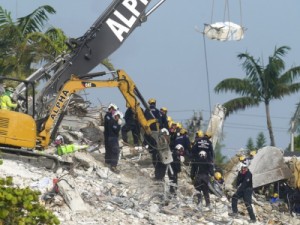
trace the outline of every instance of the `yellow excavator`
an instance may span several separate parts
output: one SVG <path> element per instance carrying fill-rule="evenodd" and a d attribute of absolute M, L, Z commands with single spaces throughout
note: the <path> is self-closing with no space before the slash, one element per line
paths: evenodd
<path fill-rule="evenodd" d="M 16 153 L 29 155 L 31 151 L 25 151 L 37 149 L 42 150 L 48 147 L 55 137 L 59 126 L 67 109 L 69 103 L 75 93 L 88 88 L 118 88 L 122 94 L 126 101 L 127 105 L 129 105 L 136 115 L 138 120 L 146 135 L 149 135 L 156 140 L 158 150 L 160 151 L 163 156 L 163 161 L 167 163 L 171 163 L 172 159 L 169 147 L 165 144 L 164 137 L 160 132 L 151 131 L 150 125 L 156 122 L 157 128 L 159 125 L 156 119 L 147 120 L 144 115 L 144 110 L 148 108 L 148 105 L 137 88 L 134 82 L 125 71 L 119 70 L 113 72 L 114 76 L 112 79 L 102 80 L 94 80 L 93 78 L 107 74 L 106 72 L 85 75 L 80 77 L 74 75 L 63 85 L 51 107 L 48 114 L 45 118 L 37 120 L 35 119 L 34 114 L 30 114 L 28 109 L 29 105 L 27 99 L 31 97 L 34 101 L 34 84 L 24 81 L 26 85 L 30 84 L 33 88 L 31 92 L 27 86 L 26 90 L 27 90 L 25 97 L 23 97 L 25 104 L 23 104 L 23 112 L 19 112 L 0 109 L 0 150 L 5 151 L 5 153 Z M 55 159 L 53 155 L 49 156 L 43 153 L 44 157 Z M 0 82 L 8 78 L 0 77 Z M 32 152 L 33 156 L 37 154 L 36 152 Z M 12 79 L 16 81 L 20 80 Z"/>
<path fill-rule="evenodd" d="M 121 46 L 131 33 L 145 21 L 165 0 L 160 0 L 153 5 L 151 0 L 114 0 L 88 30 L 81 37 L 69 39 L 67 44 L 69 47 L 69 51 L 59 56 L 53 61 L 41 67 L 18 85 L 14 93 L 16 99 L 22 98 L 22 112 L 0 110 L 0 150 L 8 154 L 15 152 L 19 155 L 40 156 L 40 154 L 27 150 L 37 149 L 42 150 L 46 148 L 54 137 L 64 114 L 65 109 L 70 101 L 72 94 L 85 88 L 102 87 L 118 87 L 129 105 L 136 113 L 141 125 L 144 129 L 146 134 L 150 133 L 149 125 L 155 120 L 146 121 L 137 99 L 140 95 L 133 82 L 124 71 L 120 70 L 116 72 L 117 75 L 115 79 L 103 81 L 97 81 L 91 80 L 92 74 L 86 75 Z M 43 84 L 43 88 L 36 91 L 34 85 L 39 82 Z M 157 142 L 161 142 L 160 135 L 151 132 Z M 57 160 L 55 157 L 43 154 L 43 156 Z M 17 79 L 11 79 L 11 82 L 17 82 Z M 147 106 L 142 98 L 142 103 Z M 29 97 L 33 98 L 28 101 Z M 168 158 L 169 154 L 165 157 Z"/>

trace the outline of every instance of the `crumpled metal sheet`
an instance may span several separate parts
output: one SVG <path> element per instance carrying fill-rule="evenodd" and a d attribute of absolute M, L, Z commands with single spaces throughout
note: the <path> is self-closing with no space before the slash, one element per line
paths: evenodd
<path fill-rule="evenodd" d="M 267 146 L 258 150 L 256 155 L 251 161 L 249 168 L 253 176 L 253 188 L 254 188 L 275 182 L 283 179 L 287 179 L 292 176 L 292 172 L 284 162 L 283 153 L 280 149 L 272 146 Z"/>

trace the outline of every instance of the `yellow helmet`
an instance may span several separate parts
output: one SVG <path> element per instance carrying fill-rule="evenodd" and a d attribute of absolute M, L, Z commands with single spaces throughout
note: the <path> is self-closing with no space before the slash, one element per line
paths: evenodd
<path fill-rule="evenodd" d="M 278 198 L 279 197 L 278 193 L 274 193 L 273 196 L 274 198 Z"/>
<path fill-rule="evenodd" d="M 220 172 L 216 172 L 215 171 L 214 176 L 216 180 L 220 180 L 222 178 L 222 174 Z"/>
<path fill-rule="evenodd" d="M 187 130 L 183 128 L 180 129 L 180 134 L 182 135 L 187 133 Z"/>
<path fill-rule="evenodd" d="M 196 132 L 196 135 L 199 137 L 203 137 L 204 135 L 202 130 L 200 130 Z"/>
<path fill-rule="evenodd" d="M 164 112 L 167 112 L 167 108 L 166 107 L 162 107 L 160 110 Z"/>
<path fill-rule="evenodd" d="M 257 150 L 252 150 L 251 152 L 250 150 L 250 155 L 253 156 L 255 156 L 257 152 L 255 151 Z"/>
<path fill-rule="evenodd" d="M 205 132 L 205 137 L 206 135 L 209 139 L 210 138 L 212 137 L 212 133 L 208 131 Z"/>
<path fill-rule="evenodd" d="M 178 122 L 176 123 L 177 127 L 181 129 L 182 128 L 182 124 Z"/>
<path fill-rule="evenodd" d="M 242 154 L 239 158 L 240 163 L 241 162 L 245 160 L 247 158 L 243 155 Z"/>
<path fill-rule="evenodd" d="M 171 117 L 169 115 L 167 118 L 168 123 L 169 122 L 173 122 Z"/>
<path fill-rule="evenodd" d="M 149 104 L 156 104 L 156 100 L 154 98 L 150 98 L 148 101 Z"/>

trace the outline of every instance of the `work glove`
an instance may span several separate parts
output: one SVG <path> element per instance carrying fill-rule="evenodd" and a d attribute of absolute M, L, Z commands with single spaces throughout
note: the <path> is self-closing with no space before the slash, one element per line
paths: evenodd
<path fill-rule="evenodd" d="M 123 123 L 122 119 L 118 119 L 118 125 L 122 125 L 122 121 Z"/>
<path fill-rule="evenodd" d="M 180 156 L 180 161 L 183 163 L 185 160 L 184 156 Z"/>

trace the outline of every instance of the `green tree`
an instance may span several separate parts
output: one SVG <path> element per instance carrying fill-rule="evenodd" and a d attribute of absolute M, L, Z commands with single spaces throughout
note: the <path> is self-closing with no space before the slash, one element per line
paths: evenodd
<path fill-rule="evenodd" d="M 247 53 L 242 53 L 238 55 L 238 58 L 244 60 L 242 66 L 246 74 L 245 79 L 233 78 L 229 78 L 222 81 L 214 88 L 216 93 L 225 92 L 232 92 L 241 96 L 222 104 L 227 110 L 227 116 L 239 110 L 244 110 L 249 107 L 258 107 L 260 103 L 263 103 L 265 107 L 267 127 L 269 132 L 271 146 L 275 146 L 275 140 L 271 121 L 270 110 L 270 101 L 277 99 L 281 100 L 284 96 L 293 94 L 300 90 L 300 83 L 294 83 L 299 76 L 300 72 L 300 66 L 293 67 L 286 71 L 285 70 L 285 64 L 282 57 L 286 55 L 288 50 L 291 49 L 287 46 L 283 46 L 279 48 L 275 48 L 273 55 L 268 58 L 268 64 L 265 66 L 260 58 L 256 59 Z"/>
<path fill-rule="evenodd" d="M 260 132 L 257 137 L 256 140 L 256 148 L 257 150 L 266 146 L 266 139 L 263 132 Z"/>
<path fill-rule="evenodd" d="M 250 151 L 254 149 L 255 149 L 254 143 L 252 138 L 249 138 L 247 142 L 246 148 L 249 152 Z"/>
<path fill-rule="evenodd" d="M 50 6 L 46 5 L 44 6 L 40 6 L 27 16 L 19 18 L 14 22 L 11 17 L 11 13 L 7 11 L 0 6 L 0 73 L 8 76 L 20 78 L 25 78 L 31 74 L 35 70 L 34 65 L 39 65 L 53 59 L 67 49 L 67 45 L 65 45 L 66 37 L 61 29 L 50 27 L 44 32 L 43 32 L 46 28 L 46 23 L 48 20 L 48 14 L 54 14 L 55 10 Z"/>

